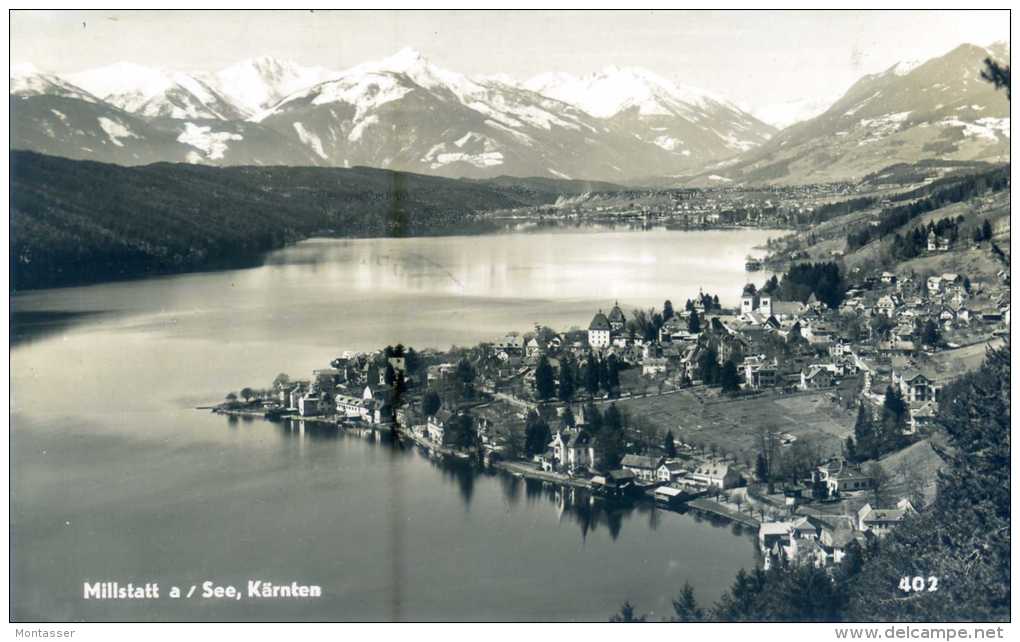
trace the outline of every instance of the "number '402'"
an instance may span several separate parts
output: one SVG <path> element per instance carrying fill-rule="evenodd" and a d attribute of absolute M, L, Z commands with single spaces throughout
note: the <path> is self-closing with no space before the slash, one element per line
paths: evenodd
<path fill-rule="evenodd" d="M 939 581 L 937 577 L 933 576 L 926 578 L 919 576 L 909 577 L 904 575 L 899 582 L 898 588 L 907 594 L 912 591 L 917 592 L 933 592 L 938 590 L 938 585 Z"/>

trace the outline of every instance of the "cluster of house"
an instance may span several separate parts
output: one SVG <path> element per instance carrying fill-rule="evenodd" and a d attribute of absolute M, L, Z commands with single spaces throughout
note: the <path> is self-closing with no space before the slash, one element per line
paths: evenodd
<path fill-rule="evenodd" d="M 904 517 L 916 511 L 907 499 L 902 499 L 894 508 L 878 509 L 867 503 L 854 516 L 807 515 L 784 521 L 762 523 L 759 529 L 758 539 L 766 570 L 781 560 L 794 564 L 808 564 L 823 567 L 839 564 L 845 556 L 849 545 L 854 542 L 863 547 L 870 537 L 881 538 L 902 522 Z"/>
<path fill-rule="evenodd" d="M 276 390 L 278 398 L 275 404 L 282 410 L 295 413 L 304 418 L 327 416 L 374 425 L 391 423 L 395 417 L 390 397 L 390 387 L 385 380 L 385 368 L 380 368 L 375 355 L 347 352 L 332 362 L 332 367 L 314 370 L 312 380 L 301 380 L 279 385 Z M 387 357 L 386 362 L 397 372 L 405 373 L 405 362 L 403 357 Z"/>
<path fill-rule="evenodd" d="M 797 515 L 787 520 L 761 523 L 758 538 L 766 570 L 781 560 L 796 564 L 810 564 L 820 567 L 841 563 L 852 541 L 864 546 L 870 537 L 882 538 L 916 510 L 908 499 L 900 499 L 893 508 L 878 508 L 868 501 L 848 515 L 823 514 Z M 812 473 L 812 484 L 821 489 L 822 493 L 829 498 L 860 498 L 872 490 L 875 480 L 858 466 L 837 458 L 821 465 Z M 787 504 L 794 509 L 799 502 L 799 493 L 787 493 Z"/>

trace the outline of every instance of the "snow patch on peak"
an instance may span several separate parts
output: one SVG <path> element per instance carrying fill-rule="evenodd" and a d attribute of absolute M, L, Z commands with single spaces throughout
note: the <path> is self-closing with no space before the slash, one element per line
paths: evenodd
<path fill-rule="evenodd" d="M 338 76 L 339 72 L 320 67 L 305 67 L 289 61 L 282 61 L 268 56 L 264 56 L 243 61 L 220 70 L 210 77 L 211 83 L 237 106 L 254 115 L 278 103 L 289 95 Z"/>
<path fill-rule="evenodd" d="M 327 159 L 328 157 L 324 150 L 321 139 L 316 135 L 305 128 L 301 122 L 294 122 L 293 127 L 302 143 L 309 147 L 318 155 L 323 159 Z"/>
<path fill-rule="evenodd" d="M 100 126 L 114 145 L 120 147 L 124 146 L 120 139 L 131 138 L 139 138 L 139 136 L 132 131 L 124 124 L 106 117 L 98 117 L 97 120 Z"/>
<path fill-rule="evenodd" d="M 222 159 L 229 146 L 228 141 L 243 140 L 243 136 L 232 132 L 213 132 L 211 126 L 200 126 L 188 121 L 183 132 L 177 137 L 177 141 L 194 147 L 204 152 L 206 157 L 211 160 L 218 160 Z"/>

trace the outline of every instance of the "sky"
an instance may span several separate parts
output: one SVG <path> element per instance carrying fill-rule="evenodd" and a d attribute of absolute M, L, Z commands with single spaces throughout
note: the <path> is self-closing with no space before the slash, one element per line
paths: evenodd
<path fill-rule="evenodd" d="M 984 46 L 1009 39 L 1009 11 L 573 11 L 189 11 L 11 11 L 11 63 L 30 63 L 52 73 L 71 73 L 123 61 L 181 71 L 212 71 L 244 59 L 263 55 L 341 70 L 363 62 L 384 58 L 407 46 L 417 49 L 438 66 L 469 74 L 507 74 L 521 80 L 551 70 L 585 75 L 612 65 L 643 67 L 677 81 L 718 93 L 751 110 L 797 100 L 837 98 L 864 74 L 879 72 L 900 61 L 932 58 L 966 42 Z"/>

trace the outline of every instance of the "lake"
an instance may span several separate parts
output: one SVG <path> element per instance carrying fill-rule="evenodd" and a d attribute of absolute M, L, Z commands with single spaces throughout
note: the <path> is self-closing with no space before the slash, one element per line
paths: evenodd
<path fill-rule="evenodd" d="M 559 329 L 586 327 L 596 309 L 660 306 L 667 297 L 678 308 L 701 288 L 733 306 L 745 281 L 744 256 L 779 232 L 762 231 L 557 231 L 408 239 L 310 240 L 269 255 L 262 267 L 21 293 L 12 298 L 12 605 L 17 620 L 605 620 L 627 598 L 656 619 L 671 614 L 670 599 L 690 580 L 703 604 L 712 602 L 730 585 L 737 570 L 755 565 L 753 540 L 726 526 L 645 506 L 608 509 L 575 492 L 437 461 L 374 436 L 287 423 L 236 421 L 194 409 L 243 386 L 268 387 L 278 371 L 304 377 L 345 350 L 370 350 L 401 342 L 417 349 L 471 344 L 543 324 Z M 208 580 L 244 587 L 249 579 L 322 585 L 324 597 L 307 600 L 227 600 L 83 601 L 81 583 L 103 581 L 192 585 Z"/>

